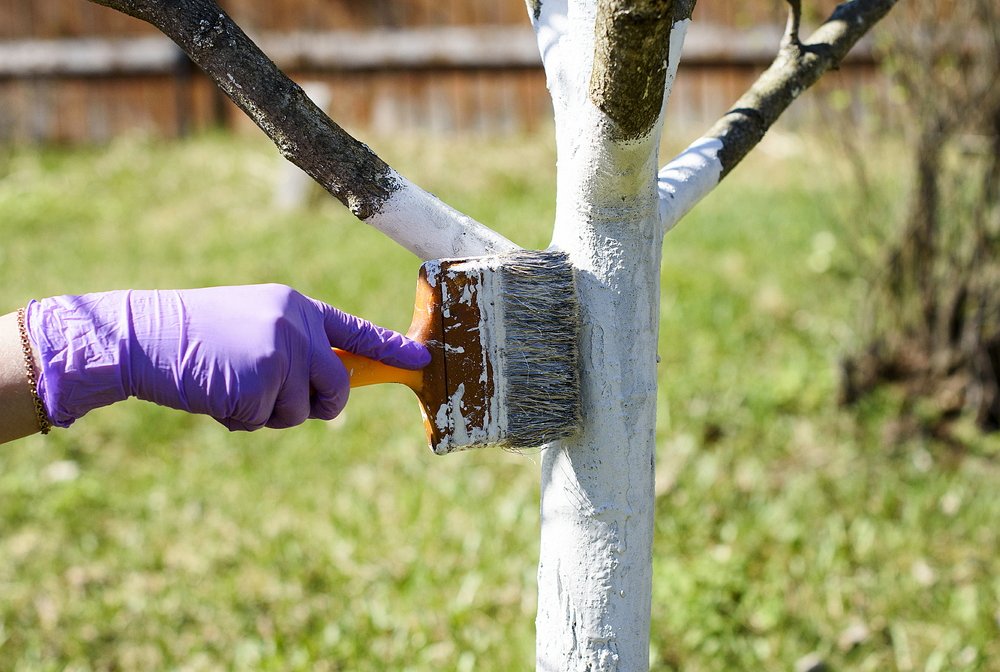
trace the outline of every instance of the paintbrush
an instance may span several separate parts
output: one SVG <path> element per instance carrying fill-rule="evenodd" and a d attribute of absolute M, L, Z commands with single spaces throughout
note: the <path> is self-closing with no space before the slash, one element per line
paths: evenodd
<path fill-rule="evenodd" d="M 417 393 L 430 446 L 437 455 L 475 447 L 496 446 L 514 450 L 535 447 L 574 434 L 581 424 L 578 348 L 579 314 L 573 268 L 564 253 L 552 251 L 519 251 L 493 256 L 427 261 L 420 268 L 413 319 L 407 335 L 428 347 L 432 356 L 429 366 L 419 371 L 402 370 L 335 348 L 351 375 L 351 387 L 390 382 L 404 384 Z"/>

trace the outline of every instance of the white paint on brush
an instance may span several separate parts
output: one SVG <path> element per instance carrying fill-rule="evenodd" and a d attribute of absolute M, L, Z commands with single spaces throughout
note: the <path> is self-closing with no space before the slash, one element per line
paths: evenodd
<path fill-rule="evenodd" d="M 440 406 L 435 416 L 435 424 L 439 431 L 446 435 L 449 433 L 449 404 L 445 403 Z M 447 443 L 443 442 L 433 447 L 435 453 L 447 452 Z"/>
<path fill-rule="evenodd" d="M 487 443 L 495 443 L 505 437 L 509 425 L 506 400 L 507 381 L 506 318 L 504 308 L 505 296 L 500 275 L 496 261 L 492 261 L 491 266 L 483 271 L 478 296 L 481 319 L 479 324 L 474 327 L 478 331 L 480 345 L 483 349 L 483 364 L 480 378 L 482 382 L 486 383 L 487 372 L 491 371 L 493 392 L 486 401 L 485 419 L 483 430 Z"/>
<path fill-rule="evenodd" d="M 699 201 L 719 184 L 723 168 L 718 156 L 723 144 L 716 138 L 703 138 L 698 139 L 659 171 L 657 183 L 660 199 L 660 211 L 664 232 L 668 231 Z"/>
<path fill-rule="evenodd" d="M 474 300 L 472 288 L 471 286 L 466 286 L 462 296 L 459 301 L 465 305 L 472 305 L 472 301 Z"/>
<path fill-rule="evenodd" d="M 463 399 L 465 391 L 465 385 L 462 383 L 457 387 L 455 392 L 448 401 L 450 417 L 450 424 L 451 432 L 450 439 L 453 446 L 465 446 L 471 443 L 474 438 L 470 435 L 466 420 L 463 413 Z"/>
<path fill-rule="evenodd" d="M 485 255 L 518 249 L 516 245 L 499 234 L 452 208 L 394 171 L 392 176 L 400 186 L 383 205 L 379 212 L 364 221 L 384 233 L 423 260 L 441 258 Z"/>
<path fill-rule="evenodd" d="M 431 288 L 435 288 L 437 286 L 438 278 L 441 272 L 441 267 L 440 260 L 430 260 L 425 262 L 422 266 L 427 283 Z M 430 305 L 427 310 L 431 310 Z"/>
<path fill-rule="evenodd" d="M 444 272 L 453 276 L 464 275 L 478 279 L 462 287 L 461 295 L 451 296 L 447 293 L 453 286 L 447 282 L 441 283 L 442 302 L 445 307 L 455 302 L 478 306 L 481 320 L 476 325 L 464 325 L 471 337 L 478 339 L 482 352 L 480 383 L 487 383 L 487 370 L 492 372 L 493 393 L 488 399 L 466 398 L 465 383 L 460 384 L 453 395 L 437 410 L 435 421 L 444 436 L 441 442 L 432 449 L 438 454 L 499 443 L 507 433 L 508 422 L 504 391 L 506 387 L 506 360 L 503 291 L 498 262 L 494 256 L 452 264 Z M 449 352 L 465 352 L 465 348 L 445 345 Z M 473 425 L 473 418 L 482 415 L 483 421 Z"/>

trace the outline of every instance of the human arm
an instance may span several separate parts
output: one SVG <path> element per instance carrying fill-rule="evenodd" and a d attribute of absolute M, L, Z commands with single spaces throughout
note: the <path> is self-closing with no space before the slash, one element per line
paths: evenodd
<path fill-rule="evenodd" d="M 330 348 L 336 346 L 398 367 L 421 368 L 430 358 L 424 346 L 278 284 L 184 290 L 133 290 L 53 297 L 29 303 L 26 312 L 27 333 L 37 355 L 38 393 L 53 425 L 65 428 L 89 411 L 132 396 L 189 412 L 210 415 L 231 430 L 292 427 L 310 418 L 330 420 L 342 410 L 350 390 L 347 372 Z M 22 435 L 12 429 L 10 438 Z"/>
<path fill-rule="evenodd" d="M 0 444 L 38 432 L 39 428 L 27 375 L 25 357 L 22 347 L 16 312 L 0 316 Z"/>

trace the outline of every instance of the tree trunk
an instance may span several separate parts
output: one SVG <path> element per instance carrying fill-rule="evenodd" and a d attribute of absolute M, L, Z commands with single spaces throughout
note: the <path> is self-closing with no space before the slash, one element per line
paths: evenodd
<path fill-rule="evenodd" d="M 659 283 L 662 232 L 656 189 L 655 147 L 646 142 L 647 158 L 630 171 L 625 169 L 622 152 L 607 152 L 616 145 L 598 137 L 591 147 L 579 148 L 573 161 L 560 162 L 560 169 L 574 174 L 568 195 L 560 190 L 554 245 L 568 251 L 577 270 L 582 318 L 581 351 L 584 429 L 578 438 L 550 448 L 544 455 L 542 473 L 542 519 L 537 642 L 538 670 L 644 670 L 648 665 L 655 442 L 656 378 Z M 621 175 L 633 177 L 631 187 L 622 180 L 600 180 L 600 189 L 580 189 L 580 168 L 617 166 Z"/>
<path fill-rule="evenodd" d="M 578 438 L 552 447 L 543 454 L 541 541 L 537 627 L 538 670 L 635 670 L 648 668 L 655 443 L 656 378 L 660 245 L 654 244 L 660 229 L 654 199 L 647 199 L 634 210 L 598 218 L 582 218 L 557 231 L 556 244 L 569 251 L 579 271 L 579 287 L 584 328 L 581 337 L 584 431 Z M 616 254 L 604 256 L 611 244 Z"/>
<path fill-rule="evenodd" d="M 538 612 L 536 622 L 537 670 L 647 670 L 651 603 L 651 554 L 653 525 L 657 340 L 662 227 L 657 180 L 657 152 L 665 93 L 678 63 L 680 31 L 672 36 L 672 2 L 630 2 L 612 2 L 573 6 L 565 16 L 562 7 L 542 3 L 537 21 L 569 24 L 575 40 L 563 45 L 561 72 L 549 71 L 555 109 L 558 159 L 557 211 L 552 245 L 568 252 L 577 272 L 582 321 L 580 351 L 584 428 L 578 437 L 549 447 L 543 457 Z M 677 42 L 670 60 L 671 37 Z M 553 87 L 553 75 L 564 81 Z"/>

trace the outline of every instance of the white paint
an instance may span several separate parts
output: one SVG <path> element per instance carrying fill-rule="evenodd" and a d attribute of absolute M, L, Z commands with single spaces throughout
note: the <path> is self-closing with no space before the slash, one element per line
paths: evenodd
<path fill-rule="evenodd" d="M 387 235 L 405 248 L 424 260 L 440 258 L 486 255 L 518 249 L 516 245 L 499 234 L 452 208 L 397 173 L 393 172 L 392 176 L 400 186 L 378 212 L 364 221 Z"/>
<path fill-rule="evenodd" d="M 533 23 L 546 77 L 546 82 L 552 99 L 556 129 L 557 152 L 562 162 L 569 155 L 576 125 L 575 113 L 587 98 L 589 77 L 592 67 L 594 38 L 593 31 L 596 12 L 596 3 L 591 1 L 571 0 L 543 0 L 540 18 Z"/>
<path fill-rule="evenodd" d="M 439 431 L 446 435 L 449 431 L 449 404 L 443 404 L 439 407 L 435 417 L 435 424 Z M 446 443 L 440 443 L 433 447 L 435 453 L 441 454 L 443 452 L 448 452 L 446 449 Z"/>
<path fill-rule="evenodd" d="M 668 103 L 679 65 L 683 46 L 691 20 L 685 19 L 674 24 L 671 28 L 668 58 L 667 73 L 665 80 L 662 115 Z"/>
<path fill-rule="evenodd" d="M 536 33 L 536 38 L 546 74 L 548 89 L 553 92 L 553 98 L 563 98 L 565 94 L 555 93 L 565 91 L 566 87 L 562 74 L 567 71 L 562 62 L 563 56 L 562 39 L 567 34 L 568 22 L 567 15 L 568 9 L 566 0 L 552 0 L 543 2 L 541 13 L 537 21 L 533 21 Z"/>
<path fill-rule="evenodd" d="M 476 278 L 476 282 L 464 285 L 459 296 L 449 296 L 448 291 L 452 286 L 448 282 L 442 283 L 442 303 L 446 306 L 454 302 L 478 306 L 480 313 L 479 324 L 466 326 L 468 333 L 477 339 L 482 352 L 480 382 L 486 382 L 488 370 L 492 372 L 493 394 L 487 399 L 465 399 L 465 384 L 460 384 L 456 391 L 436 412 L 436 422 L 443 435 L 442 441 L 432 447 L 435 453 L 440 454 L 500 443 L 507 434 L 508 422 L 506 401 L 504 391 L 506 387 L 506 337 L 503 306 L 503 288 L 496 257 L 452 263 L 444 272 L 453 275 L 464 275 Z M 465 352 L 464 347 L 445 346 L 449 352 Z M 473 425 L 473 418 L 482 415 L 483 421 Z M 452 339 L 454 334 L 446 334 L 446 339 Z M 482 405 L 470 407 L 470 403 Z"/>
<path fill-rule="evenodd" d="M 455 446 L 468 446 L 473 440 L 467 430 L 467 424 L 463 414 L 464 409 L 463 400 L 465 389 L 464 383 L 461 383 L 456 389 L 455 393 L 451 396 L 448 403 L 450 410 L 450 426 L 451 432 L 450 437 L 451 443 Z"/>
<path fill-rule="evenodd" d="M 483 429 L 487 443 L 494 443 L 506 436 L 509 425 L 505 391 L 508 387 L 507 378 L 506 321 L 504 310 L 504 292 L 499 274 L 494 267 L 483 273 L 479 287 L 480 323 L 474 327 L 478 334 L 483 353 L 481 381 L 485 383 L 489 364 L 493 379 L 493 393 L 486 402 L 486 420 Z"/>
<path fill-rule="evenodd" d="M 565 12 L 565 22 L 547 21 L 547 30 L 559 30 L 557 57 L 544 56 L 555 40 L 543 31 L 538 34 L 555 110 L 558 158 L 557 205 L 552 245 L 569 253 L 578 273 L 582 326 L 580 348 L 584 429 L 578 437 L 552 445 L 543 454 L 536 669 L 542 672 L 647 670 L 651 600 L 657 344 L 660 258 L 664 231 L 657 180 L 657 152 L 663 115 L 647 136 L 626 144 L 612 141 L 612 123 L 589 100 L 587 94 L 593 55 L 595 1 L 543 2 L 542 20 L 549 5 L 554 16 Z M 675 74 L 688 21 L 673 26 L 664 89 L 664 106 Z"/>
<path fill-rule="evenodd" d="M 472 287 L 467 285 L 460 300 L 460 303 L 471 306 L 474 299 L 473 294 Z"/>
<path fill-rule="evenodd" d="M 658 189 L 660 197 L 660 211 L 664 232 L 669 231 L 698 202 L 719 184 L 723 167 L 718 157 L 723 144 L 716 138 L 699 138 L 680 154 L 660 170 L 658 177 Z"/>
<path fill-rule="evenodd" d="M 431 288 L 435 288 L 437 286 L 438 278 L 441 272 L 441 265 L 439 260 L 428 260 L 422 265 L 427 283 Z M 432 308 L 428 305 L 428 314 L 432 313 Z"/>
<path fill-rule="evenodd" d="M 638 670 L 648 668 L 655 437 L 656 379 L 655 372 L 661 231 L 658 196 L 655 187 L 655 129 L 647 138 L 623 148 L 607 141 L 607 126 L 592 107 L 587 113 L 595 130 L 578 136 L 597 140 L 574 147 L 573 162 L 561 160 L 554 245 L 568 252 L 577 268 L 583 328 L 580 345 L 584 430 L 577 438 L 554 445 L 543 453 L 541 531 L 536 653 L 538 670 Z"/>

